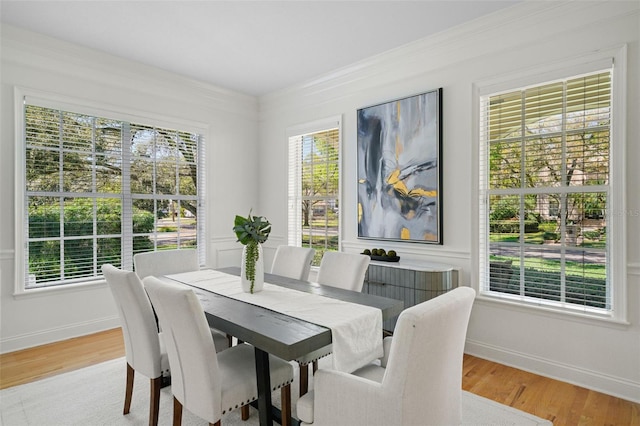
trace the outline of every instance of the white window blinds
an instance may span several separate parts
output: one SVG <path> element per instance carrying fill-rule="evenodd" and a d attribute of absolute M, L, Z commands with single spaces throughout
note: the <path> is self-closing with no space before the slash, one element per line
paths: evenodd
<path fill-rule="evenodd" d="M 608 218 L 606 214 L 610 201 L 610 147 L 612 103 L 612 71 L 606 70 L 567 79 L 480 97 L 480 287 L 485 294 L 579 310 L 609 312 L 612 308 L 609 262 Z"/>
<path fill-rule="evenodd" d="M 333 251 L 339 250 L 340 151 L 340 133 L 339 126 L 308 133 L 295 134 L 289 137 L 288 221 L 288 244 L 314 248 L 317 252 L 313 264 L 318 266 L 323 253 L 328 250 Z"/>
<path fill-rule="evenodd" d="M 198 134 L 66 111 L 27 103 L 24 107 L 24 196 L 25 288 L 53 286 L 95 279 L 101 276 L 100 267 L 106 263 L 132 270 L 132 256 L 138 252 L 173 248 L 196 247 L 203 230 L 198 221 L 198 202 L 203 193 L 200 175 L 202 136 Z"/>

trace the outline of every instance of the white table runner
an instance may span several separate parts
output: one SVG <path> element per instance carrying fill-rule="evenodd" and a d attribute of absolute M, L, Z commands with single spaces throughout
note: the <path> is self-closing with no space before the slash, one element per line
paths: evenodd
<path fill-rule="evenodd" d="M 213 270 L 201 270 L 192 272 L 168 275 L 168 278 L 225 296 L 259 306 L 329 328 L 332 330 L 333 368 L 345 372 L 351 372 L 383 356 L 382 339 L 382 313 L 380 309 L 298 291 L 265 282 L 263 290 L 253 294 L 242 292 L 240 277 Z"/>

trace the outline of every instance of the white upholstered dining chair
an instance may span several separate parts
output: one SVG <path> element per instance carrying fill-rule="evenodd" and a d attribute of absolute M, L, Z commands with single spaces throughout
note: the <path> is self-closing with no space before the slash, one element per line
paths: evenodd
<path fill-rule="evenodd" d="M 216 354 L 214 345 L 203 309 L 193 290 L 183 285 L 163 282 L 154 277 L 146 277 L 144 281 L 144 285 L 157 312 L 163 331 L 167 336 L 166 340 L 169 362 L 172 372 L 172 393 L 174 397 L 173 426 L 180 425 L 183 407 L 213 425 L 219 426 L 222 416 L 233 409 L 246 405 L 258 398 L 254 348 L 246 344 L 240 344 Z M 290 384 L 293 380 L 293 368 L 291 364 L 274 356 L 269 356 L 269 362 L 272 388 L 281 388 L 283 425 L 290 425 L 291 407 Z"/>
<path fill-rule="evenodd" d="M 350 374 L 322 369 L 314 375 L 314 389 L 298 400 L 296 413 L 304 425 L 329 426 L 365 424 L 374 426 L 399 425 L 461 425 L 462 371 L 464 343 L 475 291 L 468 287 L 460 287 L 433 299 L 407 309 L 400 314 L 393 337 L 384 338 L 385 354 L 379 364 L 370 364 Z"/>
<path fill-rule="evenodd" d="M 323 254 L 317 279 L 319 284 L 361 292 L 364 282 L 364 278 L 371 258 L 367 255 L 328 251 Z M 300 396 L 304 395 L 308 389 L 308 365 L 313 364 L 313 373 L 318 369 L 318 359 L 328 355 L 332 352 L 332 346 L 328 345 L 304 356 L 297 359 L 300 369 L 299 387 L 300 391 Z"/>
<path fill-rule="evenodd" d="M 138 253 L 134 255 L 134 268 L 138 276 L 141 280 L 149 276 L 159 276 L 196 271 L 200 269 L 198 258 L 197 250 L 193 249 L 172 249 Z M 223 333 L 211 327 L 211 332 L 216 342 L 216 348 L 221 349 L 232 346 L 232 336 Z M 223 338 L 227 340 L 226 347 L 221 341 Z"/>
<path fill-rule="evenodd" d="M 141 282 L 134 272 L 123 271 L 109 264 L 102 265 L 102 271 L 114 297 L 118 310 L 123 332 L 127 367 L 127 373 L 125 399 L 123 414 L 128 414 L 130 410 L 135 372 L 142 374 L 150 379 L 150 403 L 149 424 L 153 426 L 157 425 L 160 393 L 163 375 L 169 377 L 169 364 L 162 337 L 158 330 L 151 304 Z"/>
<path fill-rule="evenodd" d="M 138 276 L 141 280 L 151 275 L 158 276 L 195 271 L 200 269 L 197 252 L 195 249 L 173 249 L 171 250 L 163 250 L 139 253 L 134 255 L 134 269 Z"/>
<path fill-rule="evenodd" d="M 280 245 L 277 249 L 273 262 L 271 272 L 273 274 L 306 281 L 308 280 L 309 274 L 315 251 L 314 249 L 294 246 Z"/>
<path fill-rule="evenodd" d="M 323 254 L 317 278 L 317 283 L 355 291 L 361 291 L 363 286 L 365 276 L 371 257 L 361 254 L 328 251 Z"/>

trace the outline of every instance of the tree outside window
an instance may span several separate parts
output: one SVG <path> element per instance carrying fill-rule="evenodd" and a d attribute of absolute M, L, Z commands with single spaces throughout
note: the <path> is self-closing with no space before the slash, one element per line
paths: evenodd
<path fill-rule="evenodd" d="M 27 246 L 25 269 L 25 288 L 59 285 L 99 278 L 102 264 L 108 263 L 131 270 L 133 253 L 152 250 L 197 246 L 198 164 L 198 148 L 202 137 L 197 134 L 147 126 L 27 104 L 24 111 L 25 123 L 25 239 Z"/>
<path fill-rule="evenodd" d="M 317 132 L 290 137 L 289 190 L 290 207 L 289 220 L 289 244 L 312 248 L 316 250 L 313 266 L 319 265 L 324 251 L 339 251 L 339 132 L 338 128 L 334 128 Z"/>
<path fill-rule="evenodd" d="M 487 231 L 481 235 L 485 249 L 481 261 L 490 263 L 484 287 L 485 291 L 516 295 L 605 310 L 612 309 L 607 270 L 607 208 L 610 190 L 609 180 L 611 108 L 611 72 L 606 71 L 489 96 L 482 98 L 482 140 L 487 166 L 481 178 L 481 193 L 486 202 L 481 227 Z"/>

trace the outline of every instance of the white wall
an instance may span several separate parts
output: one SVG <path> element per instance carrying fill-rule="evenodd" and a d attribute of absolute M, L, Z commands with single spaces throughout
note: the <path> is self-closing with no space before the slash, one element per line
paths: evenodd
<path fill-rule="evenodd" d="M 356 109 L 363 107 L 443 87 L 444 111 L 443 183 L 444 199 L 444 246 L 384 242 L 385 248 L 395 249 L 405 258 L 450 263 L 462 268 L 461 283 L 477 287 L 475 222 L 474 131 L 473 126 L 474 84 L 499 76 L 511 76 L 542 65 L 549 65 L 598 50 L 627 44 L 628 53 L 627 128 L 627 212 L 627 235 L 609 236 L 613 238 L 627 238 L 628 324 L 615 324 L 579 319 L 487 301 L 477 301 L 473 311 L 466 348 L 469 353 L 640 402 L 640 266 L 640 206 L 638 196 L 640 150 L 638 125 L 640 89 L 638 79 L 640 73 L 639 58 L 640 18 L 638 2 L 526 2 L 491 16 L 320 77 L 314 81 L 260 98 L 260 210 L 273 222 L 273 240 L 286 242 L 287 127 L 341 114 L 343 118 L 343 145 L 342 242 L 344 250 L 356 252 L 370 246 L 372 242 L 357 239 L 356 200 Z"/>
<path fill-rule="evenodd" d="M 1 353 L 120 326 L 110 291 L 104 283 L 86 287 L 42 292 L 18 298 L 14 296 L 14 240 L 16 230 L 14 226 L 15 169 L 14 88 L 18 87 L 54 93 L 120 111 L 154 117 L 170 117 L 180 122 L 195 122 L 208 127 L 206 154 L 207 161 L 206 230 L 208 265 L 215 266 L 239 263 L 241 246 L 235 242 L 231 230 L 235 212 L 246 212 L 257 203 L 256 180 L 257 102 L 255 98 L 200 83 L 135 63 L 24 31 L 6 25 L 2 27 L 1 68 L 0 198 L 2 205 L 0 209 L 0 337 Z"/>
<path fill-rule="evenodd" d="M 264 253 L 268 263 L 274 246 L 286 242 L 287 127 L 341 114 L 343 118 L 343 247 L 349 251 L 359 251 L 369 244 L 357 238 L 356 210 L 356 109 L 443 86 L 444 90 L 444 245 L 388 244 L 406 258 L 445 262 L 462 267 L 462 283 L 478 285 L 474 268 L 474 246 L 473 107 L 473 84 L 495 76 L 514 74 L 543 63 L 551 63 L 611 46 L 628 45 L 627 152 L 627 264 L 629 325 L 605 324 L 487 302 L 476 301 L 468 335 L 467 352 L 640 402 L 640 215 L 640 198 L 637 191 L 640 180 L 639 108 L 640 90 L 639 14 L 637 2 L 530 2 L 371 59 L 305 84 L 263 97 L 258 101 L 246 96 L 6 26 L 2 27 L 0 109 L 0 216 L 0 353 L 118 326 L 118 321 L 109 290 L 103 285 L 15 298 L 14 293 L 14 86 L 43 90 L 122 108 L 203 123 L 210 127 L 207 148 L 207 208 L 206 219 L 209 266 L 238 265 L 241 253 L 230 230 L 234 214 L 253 211 L 268 217 L 275 226 Z"/>

